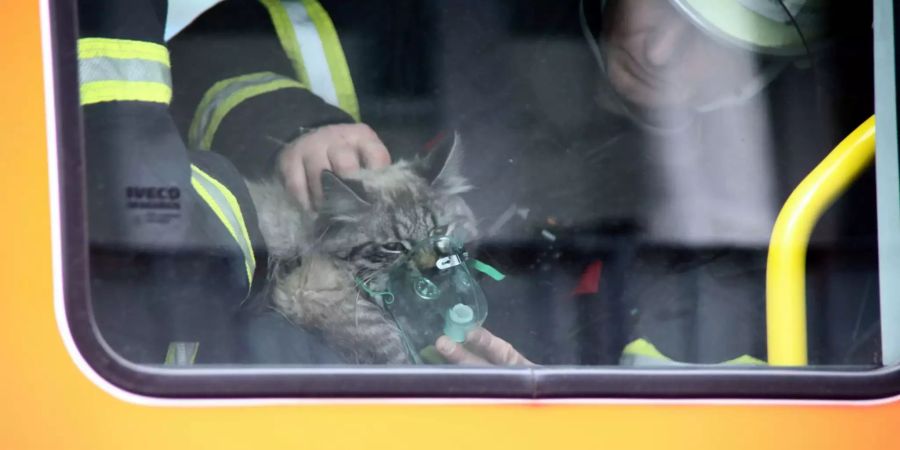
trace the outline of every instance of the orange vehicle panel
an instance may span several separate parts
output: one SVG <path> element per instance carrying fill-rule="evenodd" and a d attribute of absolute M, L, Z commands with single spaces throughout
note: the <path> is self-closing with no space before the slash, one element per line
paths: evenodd
<path fill-rule="evenodd" d="M 4 62 L 0 77 L 0 168 L 0 203 L 3 213 L 0 229 L 4 244 L 0 267 L 0 362 L 0 449 L 132 449 L 403 448 L 512 448 L 703 449 L 900 448 L 900 401 L 857 403 L 728 402 L 596 401 L 585 402 L 503 401 L 443 402 L 306 401 L 213 402 L 178 405 L 176 401 L 137 402 L 120 399 L 98 386 L 80 370 L 64 344 L 55 316 L 51 236 L 51 217 L 38 3 L 7 1 L 0 22 L 0 53 Z"/>

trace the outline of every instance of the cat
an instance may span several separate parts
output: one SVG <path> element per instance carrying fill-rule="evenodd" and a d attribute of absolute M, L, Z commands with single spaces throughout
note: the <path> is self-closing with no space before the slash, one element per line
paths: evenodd
<path fill-rule="evenodd" d="M 363 169 L 353 176 L 339 177 L 328 170 L 322 173 L 323 202 L 316 212 L 302 209 L 277 176 L 263 181 L 246 181 L 256 207 L 261 231 L 269 252 L 269 278 L 264 301 L 296 325 L 318 332 L 347 362 L 361 364 L 409 364 L 410 359 L 399 328 L 387 314 L 377 295 L 374 299 L 357 284 L 363 282 L 373 291 L 384 290 L 387 282 L 387 270 L 418 241 L 427 238 L 430 231 L 439 227 L 457 227 L 473 238 L 477 232 L 472 212 L 459 195 L 472 188 L 459 172 L 462 151 L 458 135 L 453 135 L 429 152 L 427 156 L 409 161 L 401 160 L 382 169 Z"/>

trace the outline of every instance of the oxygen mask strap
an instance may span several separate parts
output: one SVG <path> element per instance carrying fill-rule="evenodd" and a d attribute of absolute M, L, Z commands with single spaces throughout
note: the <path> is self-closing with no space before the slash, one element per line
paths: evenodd
<path fill-rule="evenodd" d="M 353 277 L 358 287 L 371 297 L 379 300 L 386 305 L 391 305 L 394 301 L 394 295 L 389 291 L 376 291 L 368 287 L 363 280 L 358 277 Z"/>

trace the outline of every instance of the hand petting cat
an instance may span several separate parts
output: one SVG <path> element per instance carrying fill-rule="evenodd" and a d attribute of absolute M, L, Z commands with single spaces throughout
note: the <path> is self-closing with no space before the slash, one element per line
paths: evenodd
<path fill-rule="evenodd" d="M 390 165 L 391 161 L 389 152 L 377 135 L 367 124 L 340 124 L 325 126 L 304 134 L 288 145 L 279 157 L 279 167 L 286 186 L 302 206 L 308 210 L 317 208 L 321 203 L 323 195 L 321 176 L 323 170 L 329 170 L 340 176 L 352 175 L 361 168 L 377 169 Z"/>
<path fill-rule="evenodd" d="M 495 336 L 484 328 L 478 328 L 471 330 L 467 335 L 464 344 L 458 344 L 446 336 L 442 336 L 435 342 L 435 347 L 442 356 L 450 363 L 464 365 L 530 366 L 535 364 L 526 358 L 510 344 L 504 340 Z"/>

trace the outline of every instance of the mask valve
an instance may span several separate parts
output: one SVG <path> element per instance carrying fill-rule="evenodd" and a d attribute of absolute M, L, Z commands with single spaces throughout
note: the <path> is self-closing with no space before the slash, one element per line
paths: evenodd
<path fill-rule="evenodd" d="M 467 332 L 475 327 L 475 315 L 473 310 L 470 306 L 460 303 L 458 303 L 448 310 L 445 320 L 444 333 L 446 335 L 454 341 L 460 343 L 464 342 Z"/>

